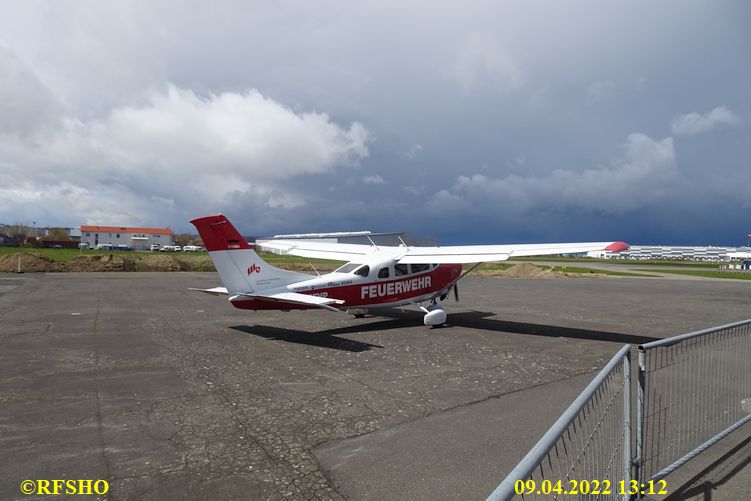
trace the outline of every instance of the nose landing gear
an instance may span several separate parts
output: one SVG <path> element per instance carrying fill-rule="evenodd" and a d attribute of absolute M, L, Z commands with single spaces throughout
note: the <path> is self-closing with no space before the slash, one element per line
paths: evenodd
<path fill-rule="evenodd" d="M 424 317 L 424 325 L 429 326 L 442 326 L 446 321 L 447 315 L 441 303 L 433 302 L 428 308 L 420 307 L 426 314 Z"/>

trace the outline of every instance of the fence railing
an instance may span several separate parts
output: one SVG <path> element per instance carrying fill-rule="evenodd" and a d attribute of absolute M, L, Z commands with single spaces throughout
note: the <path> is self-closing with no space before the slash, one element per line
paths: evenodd
<path fill-rule="evenodd" d="M 629 494 L 636 494 L 634 487 L 660 480 L 738 428 L 751 421 L 751 320 L 738 322 L 665 339 L 639 346 L 638 380 L 636 410 L 635 456 L 631 457 L 631 377 L 630 348 L 627 344 L 618 352 L 532 449 L 487 499 L 492 501 L 507 500 L 517 495 L 525 499 L 573 499 L 571 489 L 575 487 L 579 498 L 629 500 Z M 610 489 L 602 491 L 604 482 Z"/>
<path fill-rule="evenodd" d="M 525 457 L 487 499 L 495 501 L 507 500 L 518 494 L 524 499 L 570 499 L 572 495 L 564 495 L 560 490 L 571 493 L 572 487 L 585 496 L 589 495 L 598 499 L 628 499 L 628 495 L 620 494 L 623 490 L 622 485 L 629 485 L 631 464 L 630 347 L 626 344 L 610 361 Z"/>
<path fill-rule="evenodd" d="M 751 419 L 751 319 L 657 341 L 639 346 L 638 399 L 637 404 L 636 463 L 637 477 L 640 483 L 661 479 Z"/>

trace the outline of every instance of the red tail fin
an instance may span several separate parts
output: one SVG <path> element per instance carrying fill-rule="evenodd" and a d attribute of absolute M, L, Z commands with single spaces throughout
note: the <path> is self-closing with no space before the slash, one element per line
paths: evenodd
<path fill-rule="evenodd" d="M 204 245 L 208 251 L 214 251 L 240 249 L 252 249 L 245 238 L 241 236 L 235 228 L 224 215 L 219 214 L 214 216 L 208 216 L 195 219 L 191 222 L 197 229 L 203 241 Z"/>

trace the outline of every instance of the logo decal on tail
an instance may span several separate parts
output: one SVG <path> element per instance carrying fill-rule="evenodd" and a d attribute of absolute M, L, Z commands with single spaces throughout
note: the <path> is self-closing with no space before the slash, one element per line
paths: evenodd
<path fill-rule="evenodd" d="M 247 275 L 249 276 L 253 273 L 260 273 L 261 271 L 261 267 L 254 263 L 252 266 L 248 267 L 247 271 Z"/>

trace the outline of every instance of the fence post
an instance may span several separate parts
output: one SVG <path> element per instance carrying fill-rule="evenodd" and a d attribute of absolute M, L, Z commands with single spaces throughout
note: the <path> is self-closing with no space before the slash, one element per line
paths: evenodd
<path fill-rule="evenodd" d="M 624 428 L 623 433 L 624 453 L 624 475 L 625 485 L 630 485 L 631 475 L 631 437 L 632 433 L 631 422 L 631 356 L 630 350 L 626 354 L 623 360 L 624 382 L 624 399 L 623 403 L 624 407 Z M 630 496 L 624 493 L 624 501 L 628 501 Z"/>
<path fill-rule="evenodd" d="M 637 481 L 637 485 L 641 485 L 643 481 L 643 475 L 644 433 L 645 407 L 646 389 L 645 385 L 646 379 L 646 356 L 643 347 L 639 345 L 638 362 L 637 404 L 637 413 L 636 454 L 632 462 L 634 466 L 634 476 Z"/>

